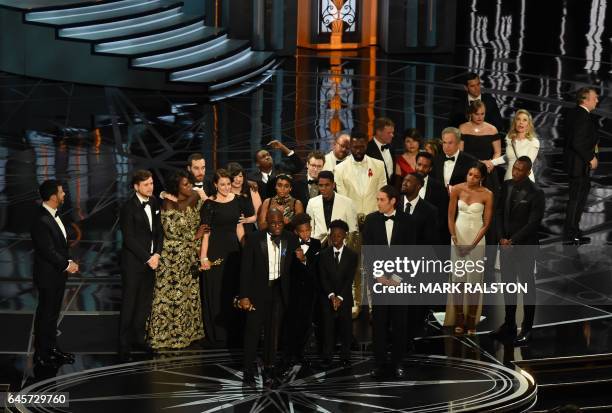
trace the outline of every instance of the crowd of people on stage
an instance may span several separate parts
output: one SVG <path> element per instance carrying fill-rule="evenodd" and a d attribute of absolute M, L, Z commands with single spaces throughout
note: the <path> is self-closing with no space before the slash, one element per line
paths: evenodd
<path fill-rule="evenodd" d="M 405 377 L 402 361 L 410 337 L 424 319 L 423 307 L 367 306 L 367 285 L 362 285 L 360 254 L 362 245 L 449 245 L 453 259 L 484 257 L 487 245 L 498 245 L 502 281 L 529 283 L 529 294 L 535 294 L 535 255 L 518 259 L 513 245 L 538 245 L 538 229 L 544 214 L 544 192 L 536 185 L 534 172 L 540 145 L 530 112 L 519 108 L 508 122 L 502 120 L 494 98 L 480 91 L 480 78 L 472 73 L 465 78 L 465 93 L 438 139 L 424 140 L 419 130 L 409 129 L 402 135 L 402 152 L 394 156 L 391 144 L 396 134 L 394 122 L 387 118 L 375 119 L 373 138 L 358 130 L 337 136 L 329 153 L 313 150 L 304 159 L 275 139 L 253 156 L 257 170 L 249 176 L 241 165 L 233 161 L 223 168 L 208 172 L 202 154 L 191 154 L 185 170 L 175 171 L 158 197 L 154 196 L 154 181 L 151 172 L 139 169 L 132 174 L 133 195 L 122 205 L 119 215 L 123 244 L 121 255 L 122 300 L 119 335 L 120 360 L 128 362 L 134 349 L 180 349 L 204 339 L 218 348 L 244 348 L 244 382 L 253 383 L 258 344 L 263 330 L 263 365 L 269 373 L 280 358 L 284 364 L 305 363 L 304 350 L 314 331 L 322 367 L 330 367 L 338 342 L 340 364 L 349 366 L 353 319 L 362 311 L 371 311 L 375 365 L 371 375 L 382 379 L 388 371 L 387 349 L 391 346 L 391 365 L 394 377 Z M 78 272 L 78 265 L 69 258 L 65 231 L 57 210 L 64 200 L 61 182 L 47 181 L 39 188 L 43 204 L 31 230 L 35 248 L 34 278 L 40 295 L 35 328 L 37 363 L 71 362 L 71 355 L 57 348 L 54 332 L 67 273 Z M 578 90 L 576 106 L 566 121 L 564 161 L 570 180 L 570 193 L 563 241 L 577 245 L 588 242 L 578 227 L 590 186 L 590 172 L 597 168 L 597 139 L 590 113 L 597 106 L 597 93 L 592 87 Z M 482 297 L 476 294 L 456 294 L 449 296 L 444 324 L 455 334 L 476 334 L 482 308 Z M 517 346 L 530 341 L 535 308 L 530 300 L 518 335 L 515 298 L 507 296 L 505 322 L 494 334 L 498 339 L 512 339 Z M 488 268 L 459 277 L 450 274 L 451 282 L 481 283 L 496 261 L 493 255 Z M 394 278 L 379 277 L 371 281 L 385 285 L 398 284 Z M 270 150 L 280 150 L 285 158 L 278 164 L 273 162 Z"/>

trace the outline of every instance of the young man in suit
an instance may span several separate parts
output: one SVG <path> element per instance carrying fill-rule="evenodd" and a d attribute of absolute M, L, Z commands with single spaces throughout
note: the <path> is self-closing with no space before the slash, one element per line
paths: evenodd
<path fill-rule="evenodd" d="M 335 220 L 330 223 L 330 245 L 320 253 L 319 268 L 321 289 L 320 302 L 323 336 L 322 368 L 330 368 L 334 348 L 336 341 L 336 331 L 338 331 L 341 344 L 341 350 L 340 357 L 342 366 L 346 367 L 350 365 L 350 348 L 352 336 L 352 325 L 351 310 L 353 305 L 352 286 L 354 275 L 357 269 L 358 261 L 357 253 L 344 245 L 349 226 L 343 220 Z"/>
<path fill-rule="evenodd" d="M 145 325 L 151 309 L 155 276 L 155 271 L 158 267 L 163 245 L 163 231 L 159 204 L 153 195 L 153 178 L 151 172 L 144 170 L 138 170 L 133 173 L 132 182 L 134 193 L 122 206 L 119 217 L 121 230 L 123 237 L 123 246 L 121 254 L 121 275 L 123 288 L 120 319 L 119 346 L 119 356 L 121 361 L 126 362 L 131 360 L 131 350 L 135 347 L 147 350 Z"/>
<path fill-rule="evenodd" d="M 442 140 L 443 152 L 434 158 L 432 173 L 433 177 L 443 182 L 450 194 L 450 187 L 466 181 L 467 173 L 470 168 L 478 159 L 460 150 L 461 138 L 461 133 L 457 128 L 451 127 L 447 127 L 441 132 Z"/>
<path fill-rule="evenodd" d="M 306 166 L 307 172 L 305 180 L 301 179 L 295 179 L 293 182 L 292 191 L 292 195 L 301 201 L 306 210 L 308 204 L 311 199 L 319 195 L 318 180 L 319 173 L 322 171 L 325 161 L 325 156 L 323 152 L 316 150 L 308 153 L 306 160 Z"/>
<path fill-rule="evenodd" d="M 440 244 L 450 243 L 450 234 L 448 228 L 448 214 L 449 194 L 442 182 L 430 176 L 433 167 L 434 157 L 429 152 L 418 152 L 416 159 L 416 171 L 425 177 L 423 185 L 419 191 L 420 198 L 425 200 L 437 208 L 438 214 L 437 225 L 438 223 L 438 230 L 437 239 Z"/>
<path fill-rule="evenodd" d="M 402 194 L 400 198 L 397 210 L 404 213 L 410 218 L 411 224 L 415 233 L 415 245 L 436 245 L 438 242 L 438 212 L 436 207 L 419 196 L 420 191 L 424 183 L 424 178 L 419 172 L 414 172 L 406 175 L 402 182 Z"/>
<path fill-rule="evenodd" d="M 362 225 L 366 215 L 377 210 L 376 195 L 381 187 L 387 184 L 385 169 L 385 164 L 381 161 L 366 155 L 368 140 L 367 135 L 359 131 L 353 131 L 351 138 L 351 154 L 349 158 L 336 167 L 335 176 L 336 185 L 338 193 L 351 199 L 356 209 L 358 225 Z M 355 304 L 352 313 L 353 318 L 359 317 L 362 295 L 361 274 L 356 273 L 355 278 L 353 294 Z M 349 239 L 349 245 L 356 251 L 361 249 L 361 237 L 357 235 Z"/>
<path fill-rule="evenodd" d="M 373 138 L 369 141 L 366 154 L 370 157 L 381 161 L 384 163 L 387 183 L 392 184 L 395 172 L 395 160 L 392 149 L 392 141 L 394 136 L 395 126 L 394 122 L 386 117 L 376 118 L 374 124 L 375 134 Z"/>
<path fill-rule="evenodd" d="M 251 386 L 255 384 L 253 364 L 255 360 L 262 326 L 264 330 L 264 342 L 263 357 L 265 381 L 271 383 L 274 379 L 274 366 L 284 310 L 290 305 L 290 291 L 292 263 L 301 249 L 297 236 L 284 230 L 283 212 L 272 207 L 267 214 L 268 229 L 250 234 L 243 249 L 240 279 L 240 297 L 238 307 L 247 312 L 244 339 L 244 368 L 243 379 L 244 383 Z"/>
<path fill-rule="evenodd" d="M 339 219 L 347 223 L 349 228 L 349 232 L 357 232 L 357 219 L 354 205 L 351 199 L 335 192 L 334 174 L 330 171 L 320 171 L 318 178 L 319 195 L 311 199 L 306 209 L 306 213 L 311 217 L 312 236 L 322 242 L 327 242 L 328 234 L 328 229 L 331 221 Z"/>
<path fill-rule="evenodd" d="M 275 195 L 275 178 L 278 173 L 286 173 L 291 175 L 299 173 L 304 167 L 304 163 L 297 154 L 293 150 L 289 150 L 286 146 L 277 140 L 272 140 L 267 145 L 272 149 L 277 149 L 281 151 L 286 158 L 280 165 L 276 166 L 269 151 L 265 149 L 258 150 L 255 155 L 255 162 L 258 170 L 249 176 L 249 180 L 257 183 L 258 189 L 262 199 L 270 198 Z"/>
<path fill-rule="evenodd" d="M 516 294 L 505 294 L 505 322 L 494 334 L 500 338 L 514 338 L 514 344 L 519 346 L 526 345 L 530 341 L 535 312 L 536 289 L 534 272 L 535 260 L 539 245 L 538 230 L 544 215 L 545 205 L 544 192 L 529 179 L 532 165 L 531 159 L 525 155 L 515 161 L 512 171 L 512 179 L 504 182 L 500 199 L 498 205 L 496 221 L 500 247 L 500 266 L 503 283 L 527 282 L 527 293 L 524 299 L 524 317 L 520 335 L 516 337 L 517 330 L 516 321 Z"/>
<path fill-rule="evenodd" d="M 565 120 L 565 132 L 564 165 L 569 177 L 569 199 L 563 233 L 564 242 L 568 244 L 574 244 L 578 245 L 590 242 L 590 238 L 582 235 L 579 226 L 591 186 L 590 173 L 598 167 L 598 159 L 596 155 L 596 146 L 598 142 L 596 134 L 596 126 L 591 118 L 591 113 L 596 107 L 598 103 L 598 95 L 594 88 L 586 87 L 580 89 L 577 93 L 577 106 L 570 112 Z"/>
<path fill-rule="evenodd" d="M 505 125 L 503 124 L 501 115 L 496 100 L 490 95 L 481 92 L 481 80 L 478 74 L 474 73 L 468 73 L 464 79 L 464 91 L 460 96 L 457 102 L 454 106 L 449 121 L 449 125 L 457 128 L 463 123 L 467 122 L 467 111 L 470 104 L 474 101 L 479 100 L 483 102 L 487 109 L 486 117 L 488 122 L 496 127 L 499 132 L 505 130 Z"/>
<path fill-rule="evenodd" d="M 289 312 L 285 326 L 286 330 L 289 335 L 287 339 L 289 355 L 300 364 L 305 365 L 304 350 L 312 333 L 312 325 L 316 299 L 316 289 L 318 285 L 318 270 L 319 254 L 321 250 L 321 242 L 311 236 L 311 219 L 309 215 L 302 213 L 294 216 L 292 220 L 292 226 L 299 239 L 300 248 L 295 251 L 297 259 L 293 261 L 291 273 L 291 287 Z"/>
<path fill-rule="evenodd" d="M 325 162 L 323 170 L 334 172 L 336 166 L 342 162 L 347 159 L 348 155 L 350 155 L 350 135 L 345 133 L 339 135 L 335 137 L 333 146 L 332 151 L 328 152 L 325 156 Z"/>
<path fill-rule="evenodd" d="M 388 332 L 390 326 L 392 330 L 393 338 L 391 353 L 391 359 L 395 377 L 401 379 L 405 377 L 405 371 L 402 365 L 403 358 L 407 343 L 407 308 L 402 305 L 390 305 L 373 302 L 372 309 L 373 345 L 376 366 L 371 372 L 371 376 L 378 380 L 384 376 L 387 352 Z M 415 245 L 416 237 L 408 217 L 400 211 L 396 210 L 399 194 L 396 188 L 390 185 L 385 185 L 379 192 L 377 196 L 378 211 L 370 214 L 366 217 L 363 229 L 363 246 L 371 246 Z M 384 285 L 400 285 L 396 280 L 383 277 L 374 278 L 368 275 L 371 286 L 376 283 Z"/>
<path fill-rule="evenodd" d="M 64 295 L 67 274 L 73 274 L 79 271 L 78 264 L 70 259 L 66 228 L 58 213 L 59 207 L 63 204 L 65 196 L 62 184 L 54 180 L 46 180 L 40 185 L 39 190 L 42 202 L 31 228 L 31 237 L 34 247 L 34 270 L 33 274 L 34 284 L 38 292 L 38 303 L 36 311 L 34 327 L 34 343 L 35 351 L 34 360 L 37 365 L 43 366 L 56 367 L 62 363 L 74 363 L 74 355 L 70 353 L 65 353 L 58 348 L 56 338 L 57 324 Z"/>

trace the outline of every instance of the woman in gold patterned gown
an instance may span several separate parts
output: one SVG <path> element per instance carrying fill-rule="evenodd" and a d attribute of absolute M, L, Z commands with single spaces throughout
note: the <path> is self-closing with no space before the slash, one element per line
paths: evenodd
<path fill-rule="evenodd" d="M 166 199 L 162 207 L 161 218 L 164 234 L 164 242 L 159 266 L 156 275 L 153 304 L 148 326 L 148 334 L 151 347 L 155 349 L 168 348 L 174 349 L 187 347 L 194 341 L 204 338 L 202 318 L 199 279 L 192 277 L 190 269 L 193 264 L 198 262 L 198 255 L 200 240 L 196 238 L 196 232 L 199 226 L 202 202 L 197 192 L 193 191 L 191 178 L 187 171 L 178 171 L 169 183 L 168 191 L 176 197 L 177 203 Z"/>

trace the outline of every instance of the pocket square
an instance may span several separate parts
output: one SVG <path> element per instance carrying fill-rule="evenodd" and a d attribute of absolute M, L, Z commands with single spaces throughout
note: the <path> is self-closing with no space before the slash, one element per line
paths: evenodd
<path fill-rule="evenodd" d="M 160 213 L 160 210 L 156 210 L 155 213 L 156 215 Z"/>

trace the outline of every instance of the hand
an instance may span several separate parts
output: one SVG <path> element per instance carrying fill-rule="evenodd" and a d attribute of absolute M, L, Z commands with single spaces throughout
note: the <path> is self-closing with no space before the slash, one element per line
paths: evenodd
<path fill-rule="evenodd" d="M 500 240 L 499 243 L 502 246 L 510 246 L 512 245 L 512 241 L 510 239 L 506 239 L 504 238 Z"/>
<path fill-rule="evenodd" d="M 240 298 L 238 305 L 240 309 L 247 311 L 253 311 L 257 310 L 255 308 L 250 301 L 250 299 L 248 298 L 242 298 L 241 300 Z"/>
<path fill-rule="evenodd" d="M 193 190 L 193 191 L 197 192 L 200 197 L 201 200 L 204 201 L 208 199 L 208 197 L 203 189 L 194 187 Z"/>
<path fill-rule="evenodd" d="M 331 299 L 332 303 L 332 308 L 333 306 L 334 311 L 337 311 L 340 307 L 342 304 L 342 300 L 335 296 L 334 295 Z"/>
<path fill-rule="evenodd" d="M 66 271 L 71 274 L 73 274 L 79 271 L 78 264 L 72 261 L 71 260 Z"/>
<path fill-rule="evenodd" d="M 243 216 L 245 215 L 243 214 L 241 214 L 239 219 L 238 223 L 241 224 L 247 223 L 247 218 Z"/>
<path fill-rule="evenodd" d="M 194 241 L 195 240 L 202 238 L 205 233 L 210 233 L 210 226 L 207 224 L 202 224 L 198 229 L 194 237 Z"/>
<path fill-rule="evenodd" d="M 598 165 L 598 159 L 595 157 L 594 156 L 590 162 L 590 169 L 593 170 L 597 169 Z"/>
<path fill-rule="evenodd" d="M 301 247 L 298 247 L 295 251 L 296 257 L 301 261 L 299 262 L 304 262 L 306 261 L 306 257 L 304 253 L 304 252 Z"/>
<path fill-rule="evenodd" d="M 484 161 L 480 161 L 487 167 L 487 171 L 490 173 L 494 168 L 495 166 L 492 162 L 491 160 L 482 160 Z"/>
<path fill-rule="evenodd" d="M 287 152 L 289 152 L 288 148 L 278 140 L 272 140 L 267 144 L 273 149 L 278 149 L 284 151 L 283 149 L 287 149 Z"/>
<path fill-rule="evenodd" d="M 210 270 L 211 266 L 211 264 L 209 260 L 202 260 L 201 259 L 200 270 L 205 271 Z"/>
<path fill-rule="evenodd" d="M 247 181 L 251 192 L 258 192 L 258 186 L 257 182 L 249 180 Z"/>
<path fill-rule="evenodd" d="M 147 262 L 147 263 L 151 269 L 155 270 L 158 268 L 159 262 L 159 256 L 158 254 L 154 254 Z"/>

